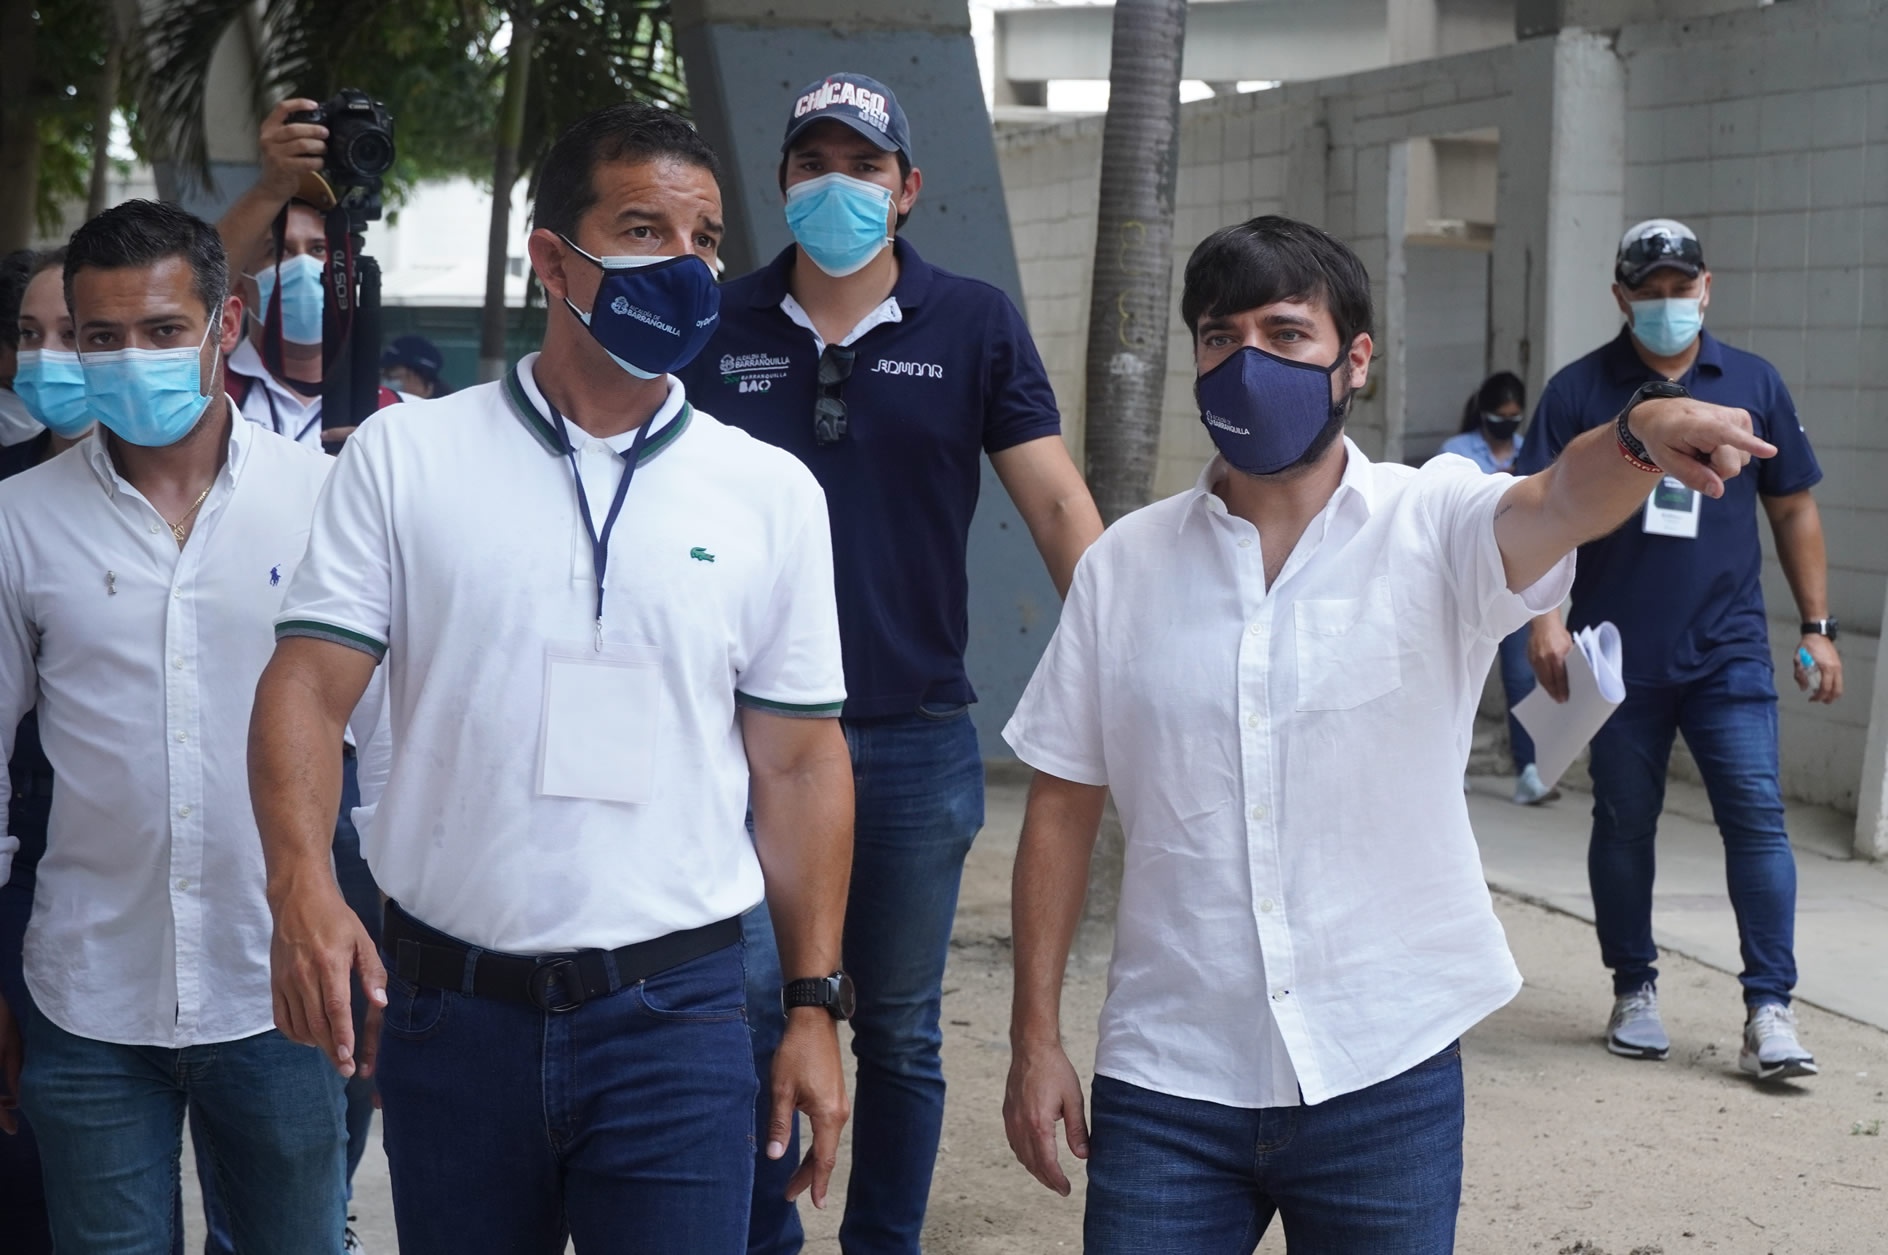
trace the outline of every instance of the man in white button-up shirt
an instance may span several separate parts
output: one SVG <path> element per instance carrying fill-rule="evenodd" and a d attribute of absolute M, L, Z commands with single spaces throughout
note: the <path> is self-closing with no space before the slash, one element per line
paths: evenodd
<path fill-rule="evenodd" d="M 1294 1245 L 1355 1255 L 1440 1255 L 1451 1250 L 1460 1188 L 1463 1097 L 1457 1037 L 1516 993 L 1521 983 L 1485 888 L 1460 784 L 1482 681 L 1501 638 L 1566 595 L 1576 544 L 1613 528 L 1657 485 L 1656 465 L 1715 495 L 1748 458 L 1774 452 L 1750 433 L 1749 415 L 1685 399 L 1644 402 L 1620 425 L 1575 440 L 1553 468 L 1523 481 L 1446 456 L 1420 470 L 1371 462 L 1341 434 L 1350 399 L 1365 380 L 1372 349 L 1368 279 L 1353 253 L 1322 231 L 1284 218 L 1262 218 L 1217 232 L 1198 247 L 1187 267 L 1181 313 L 1194 337 L 1201 416 L 1220 451 L 1193 489 L 1121 519 L 1081 560 L 1060 625 L 1005 736 L 1036 774 L 1017 863 L 1014 900 L 1017 983 L 1006 1121 L 1013 1150 L 1044 1184 L 1067 1193 L 1055 1146 L 1059 1120 L 1076 1155 L 1090 1158 L 1086 1247 L 1090 1255 L 1247 1255 L 1277 1213 Z M 1077 1078 L 1059 1042 L 1059 989 L 1105 795 L 1113 791 L 1128 842 L 1108 1000 L 1102 1016 L 1091 1138 Z"/>
<path fill-rule="evenodd" d="M 272 649 L 271 623 L 303 549 L 328 460 L 236 418 L 217 369 L 238 336 L 240 305 L 228 297 L 225 254 L 210 226 L 173 207 L 132 200 L 85 224 L 70 242 L 64 273 L 90 406 L 102 426 L 75 448 L 0 485 L 0 751 L 10 751 L 13 728 L 34 704 L 57 785 L 24 956 L 30 1006 L 7 1009 L 25 1022 L 22 1100 L 38 1135 L 54 1241 L 60 1252 L 168 1255 L 185 1104 L 195 1110 L 238 1249 L 332 1255 L 343 1237 L 343 1142 L 338 1083 L 318 1052 L 286 1040 L 272 1025 L 263 862 L 243 763 L 252 692 Z"/>

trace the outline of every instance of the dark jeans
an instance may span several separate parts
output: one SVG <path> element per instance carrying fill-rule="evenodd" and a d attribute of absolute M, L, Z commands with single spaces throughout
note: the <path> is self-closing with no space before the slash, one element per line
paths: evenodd
<path fill-rule="evenodd" d="M 1738 923 L 1744 969 L 1741 976 L 1746 1004 L 1788 1003 L 1796 978 L 1793 944 L 1796 868 L 1786 832 L 1778 776 L 1778 718 L 1772 668 L 1768 662 L 1738 660 L 1687 686 L 1633 688 L 1591 743 L 1591 766 L 1594 788 L 1594 819 L 1588 863 L 1602 961 L 1613 970 L 1615 993 L 1625 993 L 1657 979 L 1652 917 L 1656 833 L 1675 734 L 1682 732 L 1703 779 L 1724 844 L 1729 895 Z"/>
<path fill-rule="evenodd" d="M 659 1251 L 669 1255 L 739 1255 L 744 1246 L 754 1151 L 752 1138 L 755 1077 L 745 1016 L 743 948 L 735 944 L 563 1013 L 409 983 L 390 972 L 378 1076 L 399 1246 L 404 1255 L 464 1255 L 468 1252 L 561 1255 L 569 1238 L 586 1255 Z"/>
<path fill-rule="evenodd" d="M 377 942 L 380 930 L 380 902 L 378 889 L 360 852 L 359 834 L 352 820 L 352 810 L 360 804 L 356 759 L 350 754 L 344 759 L 342 798 L 335 828 L 333 857 L 337 879 L 345 900 Z M 206 1224 L 205 1255 L 235 1255 L 228 1218 L 215 1189 L 214 1176 L 201 1149 L 207 1138 L 198 1109 L 192 1106 L 189 1117 L 193 1143 L 198 1147 L 197 1162 Z M 357 1076 L 344 1081 L 344 1116 L 347 1132 L 346 1175 L 348 1198 L 352 1198 L 352 1178 L 366 1150 L 373 1117 L 374 1080 Z M 358 978 L 354 977 L 352 995 L 353 1024 L 357 1042 L 364 1030 L 367 1003 Z"/>
<path fill-rule="evenodd" d="M 839 1245 L 846 1255 L 917 1255 L 940 1137 L 945 1100 L 940 1023 L 942 984 L 964 861 L 984 818 L 983 770 L 976 734 L 967 707 L 948 707 L 899 718 L 846 722 L 855 786 L 854 858 L 844 937 L 844 961 L 858 988 L 858 1006 L 852 1025 L 857 1078 L 851 1125 L 851 1165 Z M 744 920 L 749 947 L 749 1010 L 757 1073 L 762 1082 L 755 1117 L 763 1132 L 768 1115 L 768 1076 L 784 1025 L 779 999 L 783 975 L 765 906 Z M 799 1157 L 798 1138 L 779 1162 L 757 1155 L 749 1255 L 799 1251 L 803 1240 L 797 1210 L 783 1195 Z"/>
<path fill-rule="evenodd" d="M 1498 650 L 1498 660 L 1508 711 L 1508 723 L 1513 760 L 1517 774 L 1535 761 L 1535 748 L 1530 735 L 1513 713 L 1514 706 L 1534 690 L 1537 681 L 1527 657 L 1527 649 L 1530 629 L 1524 626 L 1501 641 Z"/>
<path fill-rule="evenodd" d="M 1450 1255 L 1461 1191 L 1464 1096 L 1459 1044 L 1396 1077 L 1315 1106 L 1246 1109 L 1169 1096 L 1103 1076 L 1094 1079 L 1084 1247 L 1088 1255 L 1251 1255 L 1275 1214 L 1282 1218 L 1290 1255 Z"/>
<path fill-rule="evenodd" d="M 234 1041 L 175 1049 L 109 1043 L 69 1034 L 34 1010 L 28 1029 L 22 1090 L 38 1134 L 53 1231 L 60 1255 L 171 1255 L 177 1240 L 179 1157 L 186 1104 L 203 1112 L 204 1160 L 220 1191 L 238 1249 L 273 1255 L 334 1255 L 345 1223 L 344 1139 L 339 1102 L 340 1079 L 319 1052 L 290 1042 L 275 1030 Z"/>
<path fill-rule="evenodd" d="M 37 1139 L 26 1113 L 16 1111 L 20 1132 L 10 1137 L 0 1132 L 0 1249 L 15 1255 L 49 1255 L 52 1249 Z M 34 883 L 33 869 L 16 867 L 12 880 L 0 888 L 0 991 L 22 1033 L 32 1011 L 21 971 L 23 938 L 31 912 Z M 14 814 L 19 815 L 21 802 L 14 801 Z M 0 1077 L 0 1093 L 6 1088 Z"/>

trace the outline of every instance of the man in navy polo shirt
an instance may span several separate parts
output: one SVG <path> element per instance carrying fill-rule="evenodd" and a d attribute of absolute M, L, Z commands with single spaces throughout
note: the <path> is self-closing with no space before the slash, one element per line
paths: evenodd
<path fill-rule="evenodd" d="M 840 1246 L 849 1254 L 917 1252 L 945 1106 L 939 1028 L 941 986 L 963 864 L 983 817 L 983 776 L 963 658 L 967 635 L 966 542 L 986 452 L 1029 528 L 1058 591 L 1066 593 L 1078 557 L 1102 531 L 1098 512 L 1061 439 L 1057 403 L 1019 310 L 994 286 L 932 267 L 898 233 L 922 188 L 904 113 L 888 87 L 860 74 L 833 74 L 795 95 L 778 175 L 795 244 L 762 269 L 724 285 L 719 332 L 683 376 L 690 395 L 727 422 L 794 453 L 813 470 L 829 501 L 848 698 L 843 718 L 857 790 L 854 860 L 843 952 L 859 989 L 853 1043 L 858 1062 L 851 1174 Z M 791 1126 L 770 1124 L 766 1080 L 782 1023 L 766 908 L 748 917 L 749 1011 L 763 1085 L 750 1252 L 798 1251 L 800 1220 L 783 1192 L 794 1161 Z"/>
<path fill-rule="evenodd" d="M 1796 978 L 1793 945 L 1796 877 L 1779 788 L 1777 698 L 1760 581 L 1762 558 L 1754 507 L 1760 501 L 1771 522 L 1777 554 L 1803 619 L 1794 677 L 1814 702 L 1834 702 L 1842 693 L 1842 670 L 1829 611 L 1823 526 L 1810 491 L 1822 475 L 1785 384 L 1768 361 L 1718 341 L 1701 327 L 1712 284 L 1697 236 L 1682 223 L 1656 218 L 1629 229 L 1617 252 L 1613 293 L 1629 324 L 1614 340 L 1561 370 L 1543 392 L 1517 470 L 1540 471 L 1581 431 L 1613 420 L 1635 394 L 1691 396 L 1748 411 L 1756 434 L 1779 449 L 1711 500 L 1666 478 L 1637 519 L 1580 549 L 1572 600 L 1573 628 L 1611 621 L 1621 630 L 1627 698 L 1591 743 L 1595 817 L 1587 861 L 1603 962 L 1614 971 L 1615 1002 L 1606 1037 L 1609 1051 L 1630 1058 L 1665 1059 L 1671 1045 L 1658 1012 L 1651 919 L 1655 836 L 1675 733 L 1682 732 L 1704 780 L 1725 845 L 1728 887 L 1740 931 L 1746 1022 L 1740 1068 L 1764 1080 L 1815 1074 L 1815 1061 L 1799 1042 L 1789 1001 Z M 1534 622 L 1529 654 L 1542 684 L 1557 700 L 1565 700 L 1569 631 L 1555 611 Z"/>

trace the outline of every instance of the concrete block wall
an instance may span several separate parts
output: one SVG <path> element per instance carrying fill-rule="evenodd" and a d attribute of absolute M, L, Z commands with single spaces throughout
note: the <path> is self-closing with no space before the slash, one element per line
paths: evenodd
<path fill-rule="evenodd" d="M 1792 795 L 1854 808 L 1888 584 L 1888 328 L 1888 16 L 1879 0 L 1798 0 L 1744 13 L 1626 28 L 1616 44 L 1627 78 L 1625 198 L 1628 218 L 1681 217 L 1699 232 L 1715 278 L 1707 324 L 1725 341 L 1757 352 L 1779 367 L 1826 474 L 1816 494 L 1828 541 L 1832 611 L 1842 620 L 1848 698 L 1833 707 L 1810 707 L 1786 684 L 1799 621 L 1790 591 L 1771 551 L 1763 580 L 1781 682 L 1785 788 Z"/>

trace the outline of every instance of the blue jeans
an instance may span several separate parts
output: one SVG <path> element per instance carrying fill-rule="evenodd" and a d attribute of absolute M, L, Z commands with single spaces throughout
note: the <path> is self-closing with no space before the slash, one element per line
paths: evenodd
<path fill-rule="evenodd" d="M 752 1119 L 755 1079 L 744 1013 L 743 949 L 735 944 L 564 1012 L 410 984 L 391 970 L 378 1073 L 396 1224 L 402 1255 L 463 1255 L 467 1252 L 562 1255 L 568 1237 L 585 1253 L 661 1251 L 668 1255 L 739 1255 L 744 1246 L 754 1152 Z"/>
<path fill-rule="evenodd" d="M 1292 1255 L 1448 1255 L 1453 1249 L 1463 1163 L 1464 1095 L 1459 1043 L 1395 1078 L 1314 1106 L 1244 1109 L 1166 1095 L 1103 1076 L 1094 1078 L 1084 1248 L 1087 1255 L 1249 1255 L 1278 1214 Z"/>
<path fill-rule="evenodd" d="M 27 1033 L 23 1096 L 38 1135 L 54 1238 L 61 1255 L 171 1255 L 177 1238 L 181 1143 L 186 1104 L 201 1109 L 207 1161 L 225 1206 L 237 1249 L 283 1255 L 334 1255 L 345 1223 L 343 1130 L 339 1102 L 340 1079 L 319 1051 L 290 1042 L 274 1030 L 235 1041 L 176 1049 L 107 1043 L 69 1034 L 34 1010 Z"/>
<path fill-rule="evenodd" d="M 857 1061 L 850 1172 L 839 1246 L 846 1255 L 917 1255 L 941 1131 L 945 1098 L 940 1023 L 942 984 L 964 862 L 984 818 L 983 765 L 968 707 L 928 708 L 912 716 L 845 723 L 855 782 L 854 857 L 844 936 L 844 962 L 859 991 L 851 1044 Z M 769 1114 L 767 1080 L 784 1025 L 779 996 L 783 977 L 769 917 L 763 905 L 743 921 L 749 944 L 749 1011 L 760 1090 L 755 1126 L 763 1131 Z M 779 1162 L 757 1156 L 749 1255 L 799 1251 L 803 1240 L 797 1209 L 783 1197 L 799 1155 L 797 1136 Z"/>
<path fill-rule="evenodd" d="M 1533 690 L 1537 682 L 1527 655 L 1530 628 L 1524 626 L 1502 640 L 1498 649 L 1498 660 L 1508 711 L 1508 723 L 1512 756 L 1517 774 L 1535 761 L 1535 748 L 1530 735 L 1513 713 L 1513 708 Z"/>
<path fill-rule="evenodd" d="M 1657 981 L 1652 916 L 1656 834 L 1675 734 L 1682 732 L 1703 779 L 1724 844 L 1729 894 L 1738 924 L 1744 969 L 1740 976 L 1747 1005 L 1787 1004 L 1796 979 L 1793 945 L 1796 869 L 1786 832 L 1778 776 L 1778 717 L 1772 667 L 1770 663 L 1739 659 L 1685 686 L 1633 688 L 1592 742 L 1593 824 L 1588 863 L 1602 961 L 1613 970 L 1616 995 Z"/>
<path fill-rule="evenodd" d="M 345 900 L 377 942 L 380 931 L 380 893 L 360 852 L 359 835 L 350 815 L 360 802 L 356 759 L 350 754 L 344 759 L 342 798 L 335 827 L 333 857 L 337 879 Z M 193 1140 L 197 1147 L 198 1172 L 206 1225 L 204 1255 L 235 1255 L 228 1217 L 215 1188 L 214 1175 L 201 1148 L 207 1140 L 200 1109 L 192 1105 L 189 1117 Z M 346 1171 L 347 1195 L 351 1201 L 353 1176 L 366 1150 L 372 1124 L 374 1080 L 357 1075 L 345 1081 L 343 1093 L 344 1116 L 347 1133 Z M 353 1027 L 358 1042 L 364 1030 L 367 1003 L 357 975 L 353 980 L 352 999 Z"/>

